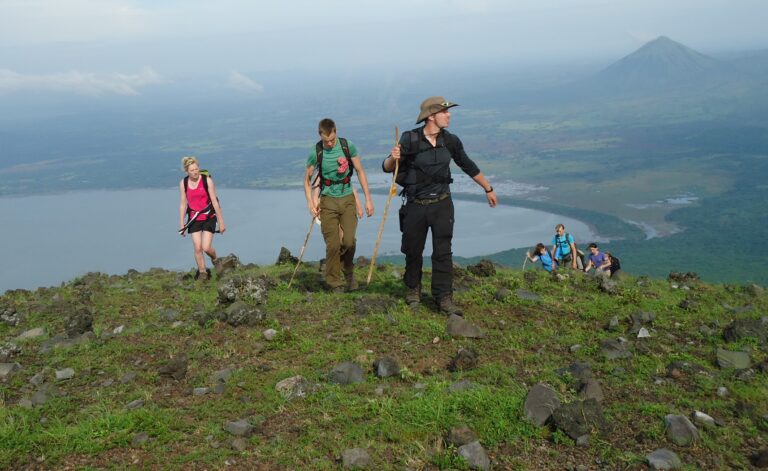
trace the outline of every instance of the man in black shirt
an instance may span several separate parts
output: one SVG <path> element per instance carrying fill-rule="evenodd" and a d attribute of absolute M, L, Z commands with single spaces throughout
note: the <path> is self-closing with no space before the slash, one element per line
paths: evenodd
<path fill-rule="evenodd" d="M 454 208 L 449 185 L 452 181 L 450 171 L 451 160 L 484 189 L 490 207 L 496 207 L 497 197 L 492 187 L 477 166 L 467 155 L 459 138 L 445 130 L 449 126 L 451 114 L 450 107 L 459 106 L 440 97 L 430 97 L 422 102 L 416 124 L 425 123 L 422 127 L 404 132 L 399 142 L 382 164 L 383 171 L 390 173 L 394 171 L 396 161 L 402 158 L 397 179 L 404 187 L 407 203 L 400 209 L 400 217 L 402 236 L 401 251 L 406 255 L 406 267 L 404 281 L 407 289 L 406 302 L 413 307 L 420 303 L 423 255 L 427 232 L 432 231 L 432 294 L 443 313 L 462 315 L 462 310 L 452 301 L 452 242 L 454 218 Z"/>

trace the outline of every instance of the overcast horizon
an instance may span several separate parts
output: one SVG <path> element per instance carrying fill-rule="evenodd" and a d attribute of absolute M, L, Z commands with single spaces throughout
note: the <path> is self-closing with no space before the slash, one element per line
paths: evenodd
<path fill-rule="evenodd" d="M 556 65 L 595 66 L 617 60 L 658 36 L 666 36 L 701 52 L 712 54 L 768 48 L 768 30 L 762 27 L 762 18 L 768 17 L 768 2 L 752 0 L 729 2 L 721 0 L 647 1 L 643 2 L 594 0 L 544 1 L 456 0 L 399 0 L 375 4 L 338 0 L 319 2 L 296 0 L 277 5 L 241 0 L 229 0 L 213 3 L 200 1 L 80 0 L 5 0 L 0 2 L 0 99 L 37 92 L 86 97 L 103 96 L 139 96 L 154 89 L 171 88 L 194 82 L 249 97 L 274 94 L 282 83 L 276 77 L 324 76 L 350 80 L 368 73 L 385 82 L 398 82 L 427 69 L 438 72 L 433 79 L 437 88 L 448 70 L 467 72 L 478 66 L 517 69 L 519 74 Z"/>

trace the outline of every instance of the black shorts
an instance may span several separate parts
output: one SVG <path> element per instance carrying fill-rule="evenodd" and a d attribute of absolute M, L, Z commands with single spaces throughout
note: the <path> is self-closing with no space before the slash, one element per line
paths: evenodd
<path fill-rule="evenodd" d="M 193 233 L 202 231 L 206 231 L 211 233 L 215 233 L 216 227 L 216 218 L 209 218 L 202 221 L 196 220 L 191 223 L 188 228 L 187 233 Z"/>

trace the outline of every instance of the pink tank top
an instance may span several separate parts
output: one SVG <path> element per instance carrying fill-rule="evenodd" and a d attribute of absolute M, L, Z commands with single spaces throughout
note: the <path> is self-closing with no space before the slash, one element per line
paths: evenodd
<path fill-rule="evenodd" d="M 196 211 L 205 209 L 209 202 L 209 198 L 202 181 L 202 177 L 201 175 L 197 188 L 193 189 L 191 187 L 191 181 L 188 181 L 187 191 L 186 194 L 189 208 L 193 211 Z M 202 221 L 206 220 L 210 217 L 205 214 L 200 214 L 195 220 Z"/>

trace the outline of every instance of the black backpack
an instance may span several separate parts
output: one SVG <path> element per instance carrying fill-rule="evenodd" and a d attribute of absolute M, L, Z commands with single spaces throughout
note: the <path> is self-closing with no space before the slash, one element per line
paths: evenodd
<path fill-rule="evenodd" d="M 406 180 L 411 173 L 415 173 L 416 184 L 445 183 L 454 183 L 449 172 L 447 176 L 440 177 L 428 175 L 421 170 L 411 165 L 412 161 L 419 152 L 420 148 L 420 134 L 417 128 L 403 133 L 408 143 L 406 148 L 401 150 L 401 160 L 397 177 L 395 182 L 404 188 L 400 193 L 402 197 L 406 184 Z M 453 135 L 444 130 L 444 138 L 445 146 L 453 157 L 456 151 L 456 143 Z"/>
<path fill-rule="evenodd" d="M 348 162 L 348 173 L 342 180 L 333 180 L 322 178 L 322 167 L 323 153 L 324 149 L 322 140 L 317 142 L 315 147 L 317 164 L 317 174 L 312 185 L 313 187 L 317 186 L 319 181 L 319 185 L 321 192 L 325 186 L 329 186 L 333 184 L 350 184 L 354 169 L 351 159 L 352 158 L 348 143 L 348 141 L 344 138 L 338 137 L 343 152 Z"/>

